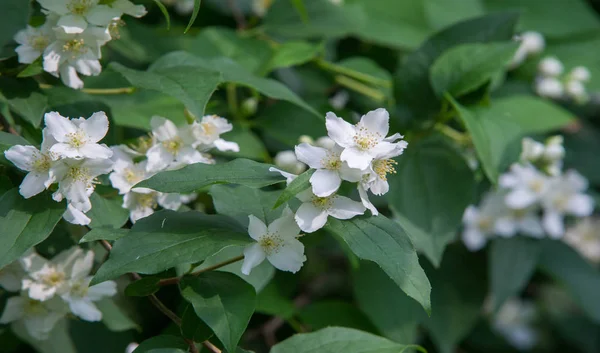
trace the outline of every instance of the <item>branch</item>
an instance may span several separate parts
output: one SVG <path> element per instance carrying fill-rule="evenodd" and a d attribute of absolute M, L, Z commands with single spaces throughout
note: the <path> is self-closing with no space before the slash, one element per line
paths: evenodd
<path fill-rule="evenodd" d="M 193 272 L 188 275 L 192 276 L 197 276 L 203 273 L 214 270 L 238 261 L 242 260 L 245 256 L 241 255 L 225 261 L 205 268 L 198 271 Z M 180 282 L 183 276 L 181 277 L 175 277 L 163 279 L 158 282 L 158 286 L 163 286 L 177 284 Z"/>

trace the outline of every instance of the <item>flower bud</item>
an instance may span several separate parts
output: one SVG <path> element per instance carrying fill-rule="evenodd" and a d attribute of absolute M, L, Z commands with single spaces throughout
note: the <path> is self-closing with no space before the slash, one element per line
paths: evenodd
<path fill-rule="evenodd" d="M 282 151 L 277 154 L 274 159 L 275 165 L 279 168 L 285 171 L 295 174 L 299 174 L 306 170 L 306 165 L 298 160 L 294 152 L 294 151 L 289 150 L 287 151 Z"/>
<path fill-rule="evenodd" d="M 521 39 L 522 37 L 522 45 L 528 54 L 536 54 L 540 53 L 544 50 L 545 46 L 545 42 L 544 37 L 539 32 L 529 31 L 522 34 Z"/>
<path fill-rule="evenodd" d="M 241 105 L 242 114 L 245 116 L 250 116 L 255 114 L 257 110 L 258 104 L 258 102 L 256 98 L 252 97 L 244 100 Z"/>
<path fill-rule="evenodd" d="M 542 156 L 544 152 L 544 145 L 541 143 L 534 140 L 530 138 L 524 138 L 522 141 L 522 152 L 520 158 L 524 161 L 534 162 Z"/>
<path fill-rule="evenodd" d="M 546 77 L 548 78 L 543 78 L 539 79 L 536 83 L 535 89 L 538 95 L 545 97 L 557 99 L 563 97 L 564 89 L 562 83 L 558 79 L 554 78 Z"/>
<path fill-rule="evenodd" d="M 565 89 L 567 94 L 575 99 L 581 99 L 585 97 L 586 97 L 586 91 L 584 86 L 581 81 L 574 80 L 570 80 L 572 81 L 567 82 L 565 86 Z"/>
<path fill-rule="evenodd" d="M 570 75 L 569 75 L 572 80 L 575 80 L 585 82 L 589 81 L 591 77 L 591 73 L 590 72 L 586 67 L 582 66 L 577 66 L 571 70 Z"/>
<path fill-rule="evenodd" d="M 307 143 L 311 145 L 314 145 L 315 143 L 314 139 L 310 136 L 306 135 L 301 135 L 299 138 L 299 143 Z"/>
<path fill-rule="evenodd" d="M 332 139 L 327 136 L 323 136 L 323 137 L 318 138 L 315 143 L 315 145 L 329 150 L 333 148 L 336 144 Z"/>
<path fill-rule="evenodd" d="M 553 77 L 558 76 L 564 71 L 563 64 L 557 58 L 553 57 L 547 57 L 540 61 L 538 65 L 538 69 L 541 74 L 545 76 L 549 76 Z"/>

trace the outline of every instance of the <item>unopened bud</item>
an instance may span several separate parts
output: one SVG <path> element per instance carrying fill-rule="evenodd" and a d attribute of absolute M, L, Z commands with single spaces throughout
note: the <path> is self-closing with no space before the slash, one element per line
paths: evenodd
<path fill-rule="evenodd" d="M 590 72 L 586 67 L 582 66 L 577 66 L 571 70 L 570 75 L 569 75 L 571 79 L 583 82 L 585 82 L 589 81 L 591 77 L 591 73 Z"/>
<path fill-rule="evenodd" d="M 543 97 L 547 97 L 555 99 L 559 99 L 563 96 L 564 90 L 562 83 L 558 79 L 554 78 L 548 78 L 544 78 L 540 79 L 536 82 L 536 87 L 535 87 L 537 94 Z"/>
<path fill-rule="evenodd" d="M 562 64 L 557 58 L 553 57 L 547 57 L 540 61 L 539 66 L 538 64 L 538 69 L 541 74 L 545 76 L 549 76 L 553 77 L 561 75 L 564 69 Z"/>

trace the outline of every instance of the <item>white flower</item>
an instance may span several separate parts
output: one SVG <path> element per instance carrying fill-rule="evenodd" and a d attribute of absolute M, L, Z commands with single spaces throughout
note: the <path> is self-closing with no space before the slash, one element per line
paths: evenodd
<path fill-rule="evenodd" d="M 298 239 L 300 230 L 294 220 L 292 212 L 287 206 L 280 217 L 267 226 L 263 222 L 253 215 L 249 215 L 249 223 L 248 230 L 250 237 L 257 242 L 247 246 L 244 250 L 244 260 L 241 272 L 246 275 L 249 275 L 252 269 L 260 264 L 265 258 L 275 267 L 283 271 L 287 271 L 295 273 L 299 271 L 306 259 L 304 252 L 304 246 Z"/>
<path fill-rule="evenodd" d="M 586 258 L 593 263 L 600 263 L 600 219 L 587 217 L 577 222 L 575 226 L 568 229 L 563 240 L 572 247 L 574 248 Z"/>
<path fill-rule="evenodd" d="M 519 164 L 514 164 L 510 167 L 510 171 L 500 176 L 498 185 L 509 190 L 504 200 L 509 207 L 515 209 L 523 209 L 531 206 L 538 202 L 550 187 L 548 177 L 542 174 L 530 164 L 523 165 Z"/>
<path fill-rule="evenodd" d="M 563 144 L 563 137 L 559 135 L 550 137 L 546 140 L 545 145 L 530 138 L 524 138 L 522 141 L 522 151 L 520 159 L 525 162 L 530 162 L 534 164 L 550 175 L 555 176 L 561 173 L 565 151 Z"/>
<path fill-rule="evenodd" d="M 565 86 L 565 93 L 576 101 L 583 101 L 587 100 L 588 96 L 587 95 L 586 89 L 582 82 L 575 80 L 571 80 L 567 82 Z"/>
<path fill-rule="evenodd" d="M 133 353 L 135 350 L 139 345 L 139 344 L 135 342 L 131 342 L 127 347 L 126 346 L 125 353 Z"/>
<path fill-rule="evenodd" d="M 62 157 L 78 159 L 85 158 L 93 158 L 103 159 L 110 158 L 113 152 L 106 145 L 97 143 L 107 134 L 109 124 L 107 116 L 104 112 L 97 112 L 87 119 L 70 119 L 62 116 L 56 112 L 45 113 L 45 123 L 49 133 L 57 142 L 50 149 L 55 158 Z"/>
<path fill-rule="evenodd" d="M 99 60 L 101 57 L 101 46 L 111 39 L 108 28 L 90 27 L 81 33 L 75 34 L 68 34 L 61 30 L 55 30 L 56 40 L 47 47 L 43 54 L 43 66 L 44 70 L 61 79 L 66 86 L 76 89 L 83 89 L 83 82 L 78 76 L 78 72 L 87 76 L 94 76 L 99 74 L 102 68 Z"/>
<path fill-rule="evenodd" d="M 348 91 L 344 90 L 341 90 L 337 92 L 330 98 L 328 99 L 329 103 L 334 109 L 339 110 L 343 109 L 347 104 L 349 100 L 350 96 Z"/>
<path fill-rule="evenodd" d="M 122 207 L 130 211 L 130 219 L 133 224 L 138 220 L 153 214 L 158 202 L 158 193 L 148 189 L 144 189 L 146 190 L 131 191 L 124 195 Z"/>
<path fill-rule="evenodd" d="M 540 217 L 538 215 L 538 208 L 526 208 L 524 209 L 509 209 L 497 216 L 494 227 L 497 234 L 502 236 L 509 237 L 513 236 L 516 234 L 521 234 L 533 237 L 539 238 L 544 235 L 544 230 L 542 226 Z"/>
<path fill-rule="evenodd" d="M 50 299 L 56 295 L 60 295 L 68 290 L 67 276 L 76 260 L 83 255 L 83 251 L 77 246 L 59 253 L 50 262 L 34 252 L 19 259 L 20 263 L 27 275 L 22 281 L 22 288 L 33 300 L 45 301 Z"/>
<path fill-rule="evenodd" d="M 319 197 L 313 194 L 310 189 L 299 193 L 295 196 L 303 202 L 296 212 L 295 218 L 298 225 L 302 231 L 310 233 L 314 232 L 324 226 L 329 216 L 339 219 L 349 219 L 355 216 L 364 214 L 365 208 L 361 203 L 352 200 L 346 197 L 333 194 L 327 197 Z"/>
<path fill-rule="evenodd" d="M 571 215 L 579 217 L 589 216 L 593 212 L 594 204 L 592 197 L 584 193 L 588 186 L 588 182 L 585 178 L 575 171 L 571 170 L 563 175 L 553 178 L 549 185 L 548 190 L 544 195 L 542 199 L 542 205 L 544 210 L 543 223 L 545 229 L 551 238 L 560 238 L 564 233 L 564 215 Z"/>
<path fill-rule="evenodd" d="M 376 155 L 370 166 L 364 173 L 362 183 L 366 191 L 369 190 L 376 195 L 381 195 L 386 194 L 389 190 L 389 184 L 387 180 L 388 174 L 395 174 L 396 172 L 394 165 L 398 163 L 391 158 L 399 156 L 407 146 L 406 141 L 402 141 L 396 145 L 396 149 L 380 155 Z"/>
<path fill-rule="evenodd" d="M 537 315 L 533 303 L 514 298 L 512 298 L 502 306 L 493 320 L 492 327 L 504 337 L 512 345 L 518 349 L 527 351 L 532 349 L 538 343 L 538 332 L 531 326 Z"/>
<path fill-rule="evenodd" d="M 389 130 L 389 114 L 385 109 L 381 108 L 370 112 L 360 118 L 359 124 L 352 125 L 340 118 L 331 112 L 327 113 L 326 120 L 326 125 L 330 139 L 331 138 L 344 149 L 340 157 L 342 161 L 347 162 L 349 167 L 363 170 L 368 168 L 371 161 L 379 155 L 383 155 L 403 146 L 405 147 L 406 142 L 402 141 L 398 143 L 393 142 L 403 137 L 399 134 L 395 134 L 389 137 L 385 137 Z"/>
<path fill-rule="evenodd" d="M 125 194 L 131 191 L 132 187 L 138 183 L 152 176 L 152 173 L 147 172 L 147 161 L 142 161 L 135 164 L 131 155 L 133 151 L 122 146 L 113 146 L 111 148 L 113 152 L 112 160 L 114 160 L 113 171 L 109 176 L 112 186 L 118 189 L 120 194 Z"/>
<path fill-rule="evenodd" d="M 24 325 L 29 335 L 38 340 L 44 340 L 48 339 L 50 333 L 58 321 L 66 315 L 67 311 L 64 304 L 60 299 L 56 298 L 43 302 L 29 298 L 25 295 L 9 297 L 1 317 L 0 315 L 0 324 L 7 324 L 13 322 L 21 321 Z"/>
<path fill-rule="evenodd" d="M 286 178 L 286 185 L 289 185 L 298 175 L 290 173 L 287 172 L 273 167 L 270 167 L 269 170 L 271 172 L 276 172 L 280 174 L 284 177 Z"/>
<path fill-rule="evenodd" d="M 208 150 L 214 146 L 221 151 L 230 151 L 239 152 L 239 147 L 236 143 L 223 140 L 220 136 L 222 134 L 230 131 L 234 128 L 226 119 L 215 115 L 207 115 L 202 118 L 200 122 L 194 121 L 189 127 L 194 137 L 197 141 L 194 147 L 198 146 L 203 150 Z"/>
<path fill-rule="evenodd" d="M 201 162 L 206 163 L 209 161 L 195 148 L 196 141 L 188 126 L 178 129 L 173 122 L 162 117 L 154 116 L 151 121 L 152 133 L 157 143 L 147 151 L 147 171 L 153 172 L 165 169 L 181 163 L 189 164 Z"/>
<path fill-rule="evenodd" d="M 506 208 L 504 204 L 503 195 L 495 193 L 487 193 L 484 197 L 479 208 L 472 205 L 468 206 L 463 216 L 463 220 L 464 228 L 462 236 L 462 240 L 467 248 L 472 251 L 476 251 L 484 247 L 487 242 L 488 238 L 492 237 L 497 231 L 497 219 L 505 214 Z"/>
<path fill-rule="evenodd" d="M 107 26 L 110 21 L 116 17 L 120 17 L 122 13 L 118 10 L 107 5 L 99 5 L 100 0 L 37 0 L 44 9 L 48 11 L 59 15 L 58 25 L 67 33 L 82 33 L 88 27 L 88 23 L 97 26 Z"/>
<path fill-rule="evenodd" d="M 562 83 L 558 79 L 551 77 L 544 77 L 536 80 L 535 89 L 537 94 L 543 97 L 553 98 L 554 99 L 558 99 L 562 97 L 564 93 L 564 88 Z"/>
<path fill-rule="evenodd" d="M 112 161 L 109 159 L 85 159 L 81 160 L 69 159 L 61 159 L 50 169 L 50 174 L 59 184 L 59 188 L 53 195 L 53 199 L 58 202 L 62 201 L 63 197 L 67 199 L 69 203 L 82 212 L 87 212 L 91 207 L 89 197 L 93 191 L 96 177 L 100 175 L 109 173 L 112 169 Z"/>
<path fill-rule="evenodd" d="M 85 215 L 85 213 L 78 209 L 73 204 L 69 203 L 65 212 L 63 215 L 63 219 L 72 224 L 83 225 L 87 225 L 91 223 L 91 219 Z"/>
<path fill-rule="evenodd" d="M 561 61 L 554 57 L 548 57 L 541 60 L 538 65 L 538 70 L 543 76 L 556 77 L 562 74 L 564 69 L 563 65 Z"/>
<path fill-rule="evenodd" d="M 14 39 L 19 45 L 15 50 L 18 55 L 18 62 L 28 64 L 33 63 L 36 59 L 40 57 L 46 48 L 54 39 L 54 33 L 52 30 L 52 25 L 48 19 L 45 24 L 39 27 L 32 27 L 28 25 L 26 29 L 20 31 L 15 35 Z"/>
<path fill-rule="evenodd" d="M 544 50 L 545 46 L 545 41 L 543 36 L 541 33 L 533 31 L 526 31 L 521 36 L 522 40 L 522 44 L 525 48 L 528 54 L 536 54 L 540 53 Z"/>
<path fill-rule="evenodd" d="M 25 272 L 17 260 L 11 263 L 0 269 L 0 287 L 10 292 L 17 292 L 21 290 L 21 283 L 22 279 L 25 275 Z"/>
<path fill-rule="evenodd" d="M 296 174 L 300 174 L 306 170 L 306 165 L 298 160 L 294 151 L 287 150 L 285 151 L 281 151 L 276 154 L 274 158 L 274 162 L 276 166 L 291 173 Z"/>
<path fill-rule="evenodd" d="M 20 169 L 29 172 L 23 180 L 19 188 L 20 194 L 26 199 L 38 194 L 49 187 L 54 182 L 54 178 L 50 174 L 50 169 L 53 164 L 50 148 L 55 141 L 49 134 L 47 129 L 43 129 L 43 141 L 41 147 L 41 151 L 32 146 L 16 145 L 4 152 L 5 157 Z"/>
<path fill-rule="evenodd" d="M 61 298 L 67 303 L 72 313 L 77 316 L 86 321 L 94 322 L 102 320 L 102 314 L 94 304 L 94 302 L 106 297 L 114 296 L 117 292 L 115 281 L 107 281 L 90 287 L 89 284 L 92 278 L 89 274 L 93 265 L 94 253 L 91 251 L 87 251 L 84 256 L 78 258 L 74 263 L 68 276 L 69 276 L 68 285 L 68 290 L 61 294 Z"/>
<path fill-rule="evenodd" d="M 111 8 L 116 9 L 120 12 L 134 17 L 138 18 L 142 17 L 147 14 L 147 11 L 143 5 L 136 5 L 128 0 L 114 0 L 109 5 Z"/>
<path fill-rule="evenodd" d="M 298 159 L 312 168 L 316 169 L 310 179 L 313 193 L 319 197 L 326 197 L 331 195 L 337 191 L 341 184 L 342 180 L 353 182 L 359 181 L 362 176 L 362 170 L 351 168 L 344 162 L 339 159 L 343 149 L 338 146 L 331 150 L 303 143 L 295 147 L 295 153 Z"/>
<path fill-rule="evenodd" d="M 573 68 L 569 74 L 569 77 L 573 80 L 579 81 L 581 82 L 585 82 L 589 81 L 591 77 L 591 73 L 590 72 L 586 67 L 582 66 L 578 66 L 574 68 Z"/>

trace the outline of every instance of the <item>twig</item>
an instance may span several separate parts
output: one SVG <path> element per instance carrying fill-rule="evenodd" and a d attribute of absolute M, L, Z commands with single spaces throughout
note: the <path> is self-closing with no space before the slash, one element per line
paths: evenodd
<path fill-rule="evenodd" d="M 107 95 L 129 94 L 133 93 L 136 89 L 135 87 L 122 87 L 118 88 L 87 88 L 81 89 L 82 92 L 90 94 Z M 47 84 L 39 83 L 39 87 L 42 89 L 50 89 L 54 87 L 54 86 Z"/>
<path fill-rule="evenodd" d="M 228 6 L 232 12 L 232 14 L 237 25 L 237 29 L 240 30 L 244 30 L 246 27 L 246 22 L 243 13 L 242 13 L 237 5 L 236 0 L 228 0 Z"/>
<path fill-rule="evenodd" d="M 222 353 L 222 352 L 219 348 L 215 346 L 210 342 L 207 340 L 201 343 L 208 349 L 214 353 Z"/>
<path fill-rule="evenodd" d="M 326 70 L 347 76 L 351 77 L 358 80 L 388 88 L 392 86 L 390 80 L 383 79 L 358 71 L 349 68 L 333 63 L 326 61 L 322 59 L 315 59 L 315 63 L 320 67 Z"/>
<path fill-rule="evenodd" d="M 242 260 L 245 256 L 241 255 L 225 261 L 205 268 L 191 273 L 188 275 L 193 276 L 197 276 L 205 272 L 211 271 L 238 261 Z M 182 277 L 173 277 L 160 280 L 158 283 L 159 286 L 163 286 L 177 284 L 180 282 Z"/>
<path fill-rule="evenodd" d="M 15 135 L 20 136 L 20 134 L 13 128 L 5 117 L 1 114 L 0 115 L 0 121 L 4 127 L 5 127 L 8 132 Z"/>
<path fill-rule="evenodd" d="M 385 101 L 385 95 L 378 90 L 370 87 L 357 80 L 351 78 L 346 76 L 340 75 L 336 75 L 334 79 L 338 83 L 343 86 L 350 89 L 369 97 L 378 102 L 382 102 Z"/>

